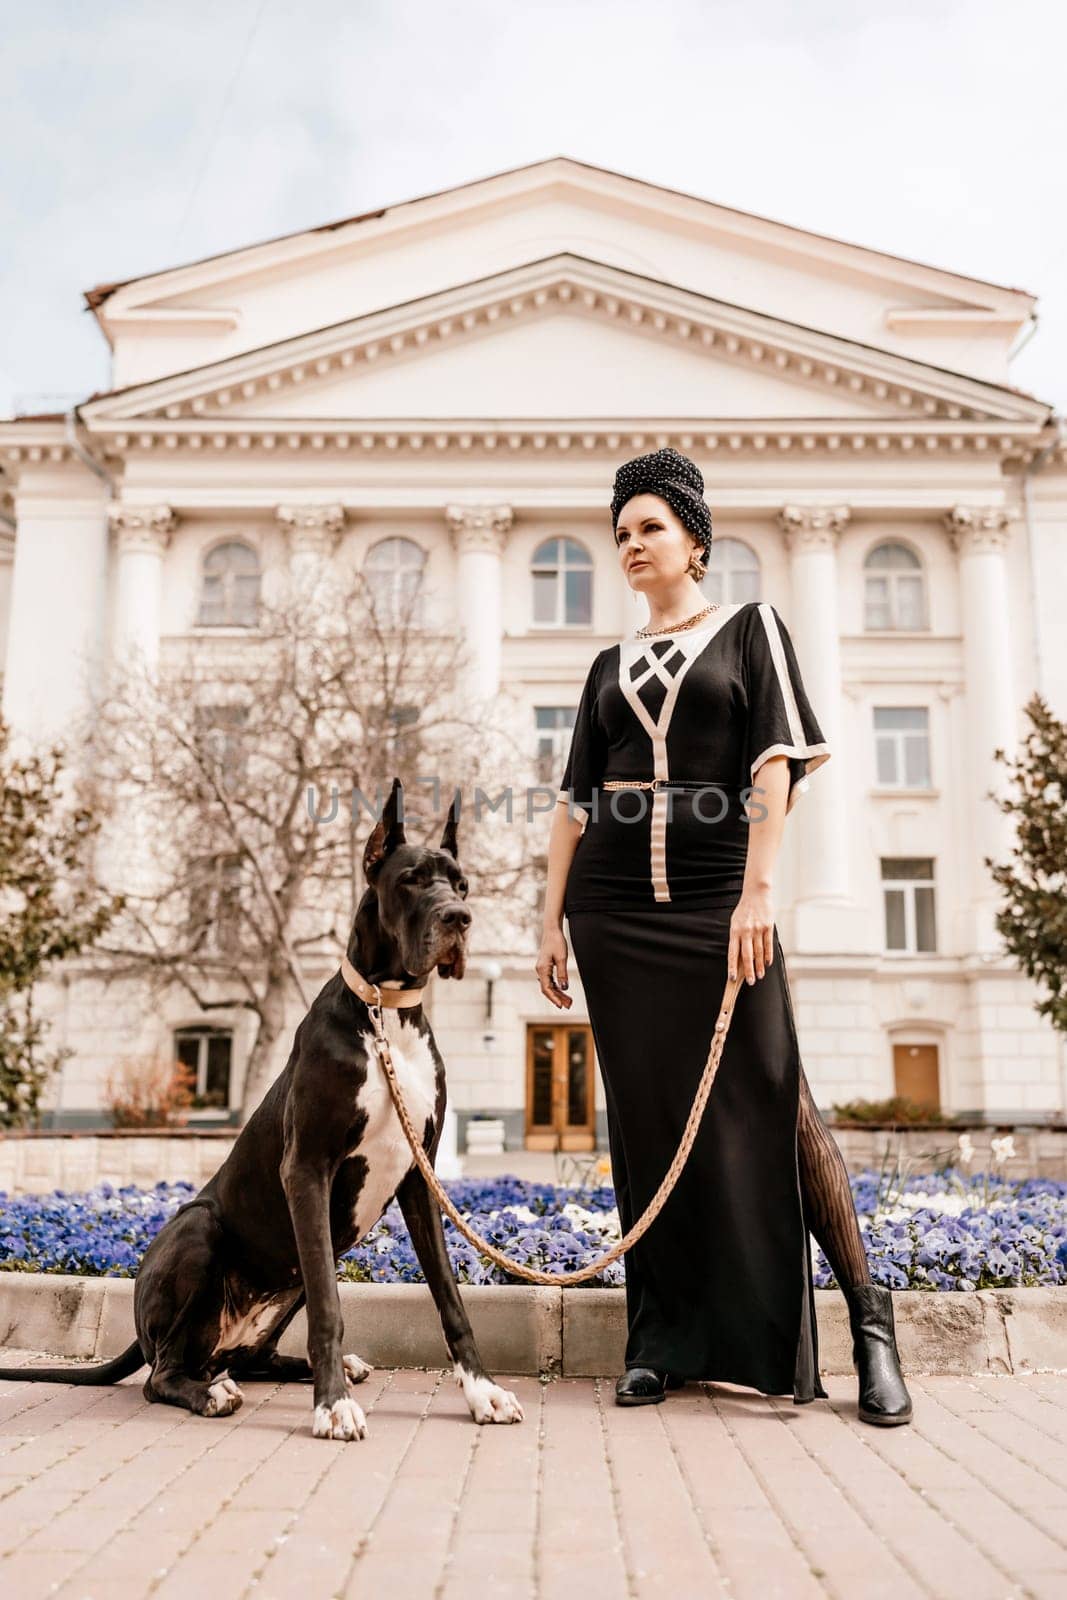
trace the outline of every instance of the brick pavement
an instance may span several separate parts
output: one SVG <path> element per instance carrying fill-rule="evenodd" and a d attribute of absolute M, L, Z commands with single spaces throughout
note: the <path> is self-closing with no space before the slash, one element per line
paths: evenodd
<path fill-rule="evenodd" d="M 357 1392 L 371 1430 L 366 1441 L 344 1444 L 311 1439 L 309 1387 L 247 1383 L 245 1405 L 230 1419 L 207 1420 L 142 1401 L 139 1378 L 105 1390 L 0 1383 L 0 1591 L 11 1600 L 130 1600 L 143 1596 L 324 1600 L 368 1596 L 390 1600 L 477 1600 L 728 1596 L 751 1600 L 939 1596 L 983 1600 L 1062 1600 L 1067 1593 L 1067 1375 L 908 1378 L 916 1413 L 911 1426 L 882 1430 L 855 1421 L 855 1379 L 827 1377 L 830 1399 L 802 1407 L 731 1385 L 689 1386 L 655 1407 L 618 1408 L 611 1380 L 502 1378 L 524 1402 L 525 1423 L 478 1427 L 447 1370 L 378 1369 Z M 0 1350 L 7 1364 L 36 1358 Z"/>

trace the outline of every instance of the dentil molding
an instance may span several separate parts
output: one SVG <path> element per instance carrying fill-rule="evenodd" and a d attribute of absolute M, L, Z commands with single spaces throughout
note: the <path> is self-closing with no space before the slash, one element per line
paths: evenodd
<path fill-rule="evenodd" d="M 521 420 L 499 424 L 478 419 L 462 422 L 413 422 L 401 419 L 361 424 L 327 419 L 277 421 L 260 418 L 165 422 L 149 418 L 126 424 L 98 423 L 92 430 L 102 449 L 116 461 L 144 453 L 277 452 L 330 455 L 357 452 L 430 456 L 437 453 L 590 454 L 640 452 L 670 444 L 684 452 L 707 451 L 723 458 L 821 454 L 909 457 L 963 452 L 1024 463 L 1032 460 L 1040 430 L 1028 425 L 883 420 L 863 423 L 846 418 L 803 420 L 782 428 L 746 419 L 702 421 L 679 427 L 593 423 L 577 429 L 571 424 Z M 4 452 L 12 464 L 42 460 L 42 448 L 14 445 Z M 62 446 L 55 446 L 50 459 L 62 459 Z"/>

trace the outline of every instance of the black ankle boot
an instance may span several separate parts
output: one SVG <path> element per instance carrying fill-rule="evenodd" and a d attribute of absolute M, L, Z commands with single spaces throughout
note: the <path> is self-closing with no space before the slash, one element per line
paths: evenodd
<path fill-rule="evenodd" d="M 651 1368 L 637 1367 L 628 1369 L 618 1378 L 615 1388 L 616 1403 L 620 1405 L 638 1405 L 662 1402 L 665 1398 L 666 1374 Z"/>
<path fill-rule="evenodd" d="M 911 1421 L 912 1403 L 901 1373 L 895 1339 L 895 1329 L 891 1290 L 873 1283 L 853 1286 L 845 1290 L 853 1343 L 853 1360 L 859 1375 L 858 1418 L 866 1422 L 879 1425 L 897 1425 Z"/>

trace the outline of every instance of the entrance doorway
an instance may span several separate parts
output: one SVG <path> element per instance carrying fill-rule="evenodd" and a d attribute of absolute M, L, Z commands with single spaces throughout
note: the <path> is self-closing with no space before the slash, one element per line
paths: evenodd
<path fill-rule="evenodd" d="M 527 1025 L 526 1114 L 526 1148 L 538 1150 L 588 1151 L 595 1149 L 594 1048 L 590 1024 L 536 1024 Z"/>
<path fill-rule="evenodd" d="M 936 1110 L 940 1110 L 939 1073 L 939 1053 L 937 1044 L 918 1044 L 896 1043 L 893 1047 L 893 1059 L 895 1094 Z"/>

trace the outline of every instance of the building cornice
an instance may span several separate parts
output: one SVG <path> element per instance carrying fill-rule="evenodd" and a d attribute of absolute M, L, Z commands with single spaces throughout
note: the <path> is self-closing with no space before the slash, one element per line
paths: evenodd
<path fill-rule="evenodd" d="M 482 418 L 353 420 L 320 418 L 293 420 L 227 418 L 198 421 L 149 418 L 132 422 L 96 423 L 91 431 L 102 449 L 116 457 L 145 452 L 294 451 L 364 454 L 376 452 L 432 455 L 441 453 L 564 454 L 638 452 L 671 445 L 687 453 L 766 456 L 821 454 L 920 456 L 964 453 L 1027 463 L 1040 449 L 1042 427 L 1032 424 L 875 421 L 797 418 L 653 420 L 517 419 L 504 422 Z M 64 446 L 26 440 L 0 425 L 0 452 L 13 462 L 63 458 Z"/>

